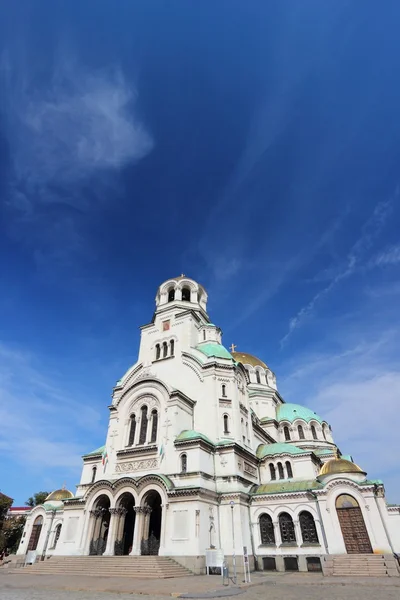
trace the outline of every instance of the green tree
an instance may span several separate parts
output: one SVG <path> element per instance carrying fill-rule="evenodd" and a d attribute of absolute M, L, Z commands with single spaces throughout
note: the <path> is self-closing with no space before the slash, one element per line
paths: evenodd
<path fill-rule="evenodd" d="M 46 498 L 49 494 L 49 492 L 41 491 L 36 493 L 25 502 L 26 505 L 33 508 L 34 507 L 43 504 Z"/>
<path fill-rule="evenodd" d="M 7 549 L 9 553 L 16 553 L 18 548 L 19 544 L 23 531 L 26 519 L 23 515 L 19 517 L 12 517 L 6 518 L 3 524 L 3 528 L 0 534 L 0 551 Z"/>
<path fill-rule="evenodd" d="M 0 492 L 0 531 L 2 528 L 2 526 L 5 518 L 7 514 L 8 510 L 12 504 L 13 500 Z"/>

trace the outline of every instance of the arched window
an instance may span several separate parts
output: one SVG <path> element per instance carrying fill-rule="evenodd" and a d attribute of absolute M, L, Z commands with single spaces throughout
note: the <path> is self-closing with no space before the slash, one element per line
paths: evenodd
<path fill-rule="evenodd" d="M 222 396 L 225 397 L 226 397 L 226 385 L 224 384 L 222 384 Z"/>
<path fill-rule="evenodd" d="M 225 434 L 229 433 L 229 419 L 228 415 L 225 414 L 223 417 L 224 428 L 224 432 Z"/>
<path fill-rule="evenodd" d="M 261 382 L 260 378 L 260 374 L 258 370 L 256 370 L 256 380 L 259 385 Z"/>
<path fill-rule="evenodd" d="M 206 332 L 207 331 L 203 330 L 203 341 L 207 340 L 206 339 Z"/>
<path fill-rule="evenodd" d="M 142 406 L 141 409 L 141 420 L 140 427 L 139 444 L 143 444 L 146 442 L 148 417 L 147 416 L 148 410 L 147 406 Z"/>
<path fill-rule="evenodd" d="M 156 344 L 156 360 L 160 359 L 161 351 L 160 344 Z"/>
<path fill-rule="evenodd" d="M 136 418 L 135 414 L 132 414 L 130 418 L 130 426 L 129 435 L 128 446 L 132 446 L 134 444 L 136 428 Z"/>
<path fill-rule="evenodd" d="M 311 431 L 313 439 L 316 440 L 318 439 L 315 427 L 314 425 L 311 425 Z"/>
<path fill-rule="evenodd" d="M 283 466 L 281 462 L 279 462 L 277 466 L 278 466 L 279 479 L 284 479 L 284 471 Z"/>
<path fill-rule="evenodd" d="M 173 288 L 171 288 L 168 293 L 168 302 L 174 301 L 175 299 L 175 289 Z"/>
<path fill-rule="evenodd" d="M 249 429 L 248 422 L 246 422 L 246 435 L 248 443 L 250 441 L 249 436 Z"/>
<path fill-rule="evenodd" d="M 43 518 L 42 516 L 38 516 L 35 520 L 33 525 L 31 534 L 28 545 L 28 550 L 36 550 L 40 536 L 43 524 Z"/>
<path fill-rule="evenodd" d="M 299 516 L 299 520 L 301 531 L 303 543 L 319 543 L 318 536 L 314 519 L 311 513 L 307 511 L 302 511 Z"/>
<path fill-rule="evenodd" d="M 324 439 L 327 440 L 326 431 L 326 425 L 324 424 L 322 428 L 322 431 Z"/>
<path fill-rule="evenodd" d="M 291 439 L 290 434 L 289 427 L 287 426 L 284 427 L 284 432 L 285 440 L 288 441 Z"/>
<path fill-rule="evenodd" d="M 61 532 L 62 524 L 58 524 L 55 531 L 55 535 L 54 539 L 53 548 L 56 548 L 57 543 L 59 539 Z"/>
<path fill-rule="evenodd" d="M 185 287 L 182 290 L 182 301 L 190 301 L 191 297 L 191 292 L 189 288 Z"/>
<path fill-rule="evenodd" d="M 298 432 L 299 438 L 300 440 L 304 440 L 305 438 L 303 427 L 300 424 L 298 427 Z"/>
<path fill-rule="evenodd" d="M 163 342 L 163 358 L 167 357 L 168 353 L 168 346 L 167 342 Z"/>
<path fill-rule="evenodd" d="M 173 356 L 174 356 L 174 340 L 171 340 L 170 343 L 170 355 Z"/>
<path fill-rule="evenodd" d="M 187 471 L 187 456 L 186 454 L 182 454 L 181 457 L 181 473 L 186 473 Z"/>
<path fill-rule="evenodd" d="M 286 466 L 287 476 L 289 478 L 293 478 L 293 473 L 291 463 L 288 461 L 286 461 L 285 466 Z"/>
<path fill-rule="evenodd" d="M 95 465 L 92 469 L 92 474 L 91 483 L 94 483 L 96 478 L 97 468 Z"/>
<path fill-rule="evenodd" d="M 152 421 L 151 438 L 150 442 L 156 442 L 157 438 L 158 417 L 158 413 L 156 409 L 154 409 L 151 414 L 152 416 Z"/>
<path fill-rule="evenodd" d="M 271 544 L 275 545 L 275 541 L 274 526 L 270 515 L 264 513 L 260 517 L 259 521 L 261 542 L 262 545 L 271 545 Z"/>
<path fill-rule="evenodd" d="M 275 467 L 273 463 L 271 463 L 269 464 L 270 474 L 271 480 L 276 480 L 276 471 Z"/>
<path fill-rule="evenodd" d="M 294 524 L 292 519 L 289 514 L 284 512 L 279 515 L 279 524 L 282 542 L 283 543 L 291 543 L 296 542 L 296 538 Z"/>

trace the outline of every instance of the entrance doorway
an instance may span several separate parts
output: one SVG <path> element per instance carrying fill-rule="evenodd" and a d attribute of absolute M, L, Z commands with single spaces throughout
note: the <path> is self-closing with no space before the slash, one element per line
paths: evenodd
<path fill-rule="evenodd" d="M 162 511 L 161 506 L 162 501 L 160 494 L 156 491 L 152 489 L 144 499 L 144 504 L 145 522 L 143 532 L 143 537 L 141 545 L 141 555 L 158 555 L 161 536 Z"/>
<path fill-rule="evenodd" d="M 118 520 L 117 531 L 114 552 L 115 555 L 129 555 L 132 549 L 136 514 L 134 510 L 135 502 L 133 495 L 127 491 L 120 497 L 116 513 Z"/>
<path fill-rule="evenodd" d="M 102 555 L 106 549 L 110 520 L 110 501 L 107 495 L 101 495 L 97 500 L 94 508 L 91 512 L 91 515 L 94 519 L 92 534 L 92 538 L 90 543 L 89 552 L 90 555 Z"/>
<path fill-rule="evenodd" d="M 346 548 L 347 553 L 352 554 L 367 554 L 372 553 L 372 548 L 360 506 L 355 498 L 346 494 L 341 494 L 336 500 L 336 508 L 341 529 Z"/>
<path fill-rule="evenodd" d="M 43 518 L 42 516 L 38 516 L 35 520 L 32 529 L 31 535 L 29 541 L 27 550 L 30 551 L 36 550 L 38 545 L 39 540 L 43 524 Z"/>

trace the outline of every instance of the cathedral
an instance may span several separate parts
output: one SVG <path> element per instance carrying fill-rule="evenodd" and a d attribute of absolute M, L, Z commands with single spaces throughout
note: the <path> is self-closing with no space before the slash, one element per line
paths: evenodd
<path fill-rule="evenodd" d="M 230 567 L 242 573 L 245 565 L 261 570 L 317 570 L 327 555 L 400 553 L 400 508 L 386 503 L 383 481 L 367 479 L 367 472 L 336 446 L 330 424 L 311 408 L 286 402 L 279 393 L 275 375 L 262 359 L 223 345 L 221 328 L 211 322 L 207 312 L 207 292 L 199 283 L 183 275 L 164 282 L 157 290 L 155 311 L 150 322 L 142 326 L 138 360 L 115 384 L 109 409 L 109 425 L 104 445 L 84 455 L 81 478 L 75 494 L 63 488 L 50 494 L 43 505 L 33 508 L 28 516 L 18 553 L 32 561 L 51 556 L 92 555 L 158 555 L 170 557 L 195 573 L 204 573 L 207 566 L 217 568 L 225 560 Z"/>

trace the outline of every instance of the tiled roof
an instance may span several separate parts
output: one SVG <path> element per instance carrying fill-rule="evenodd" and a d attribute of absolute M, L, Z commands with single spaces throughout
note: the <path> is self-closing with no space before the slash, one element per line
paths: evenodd
<path fill-rule="evenodd" d="M 261 459 L 267 456 L 272 456 L 282 454 L 288 454 L 292 455 L 301 454 L 308 452 L 310 452 L 288 443 L 275 443 L 271 444 L 262 444 L 258 446 L 256 454 L 257 454 L 257 457 Z"/>
<path fill-rule="evenodd" d="M 293 480 L 289 481 L 278 481 L 266 484 L 259 485 L 254 487 L 252 491 L 251 490 L 252 495 L 286 493 L 319 489 L 321 489 L 325 486 L 319 482 L 315 480 Z"/>
<path fill-rule="evenodd" d="M 322 424 L 323 419 L 310 409 L 306 407 L 296 404 L 289 403 L 285 403 L 277 406 L 277 421 L 283 421 L 283 420 L 291 422 L 295 421 L 297 419 L 302 419 L 307 422 L 314 420 Z"/>

